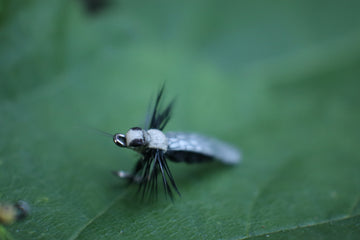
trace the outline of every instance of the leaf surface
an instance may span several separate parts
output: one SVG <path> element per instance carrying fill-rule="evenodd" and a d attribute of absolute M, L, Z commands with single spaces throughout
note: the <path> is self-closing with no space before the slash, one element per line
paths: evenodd
<path fill-rule="evenodd" d="M 173 3 L 161 1 L 111 1 L 96 13 L 86 12 L 82 1 L 16 1 L 4 1 L 0 22 L 0 201 L 9 202 L 23 199 L 32 206 L 32 213 L 27 219 L 6 228 L 15 239 L 303 239 L 358 239 L 360 235 L 360 195 L 359 110 L 360 42 L 358 2 L 338 3 L 303 1 L 289 3 L 261 1 L 257 3 L 210 1 L 189 1 Z M 242 163 L 234 167 L 224 167 L 216 163 L 207 165 L 188 165 L 169 163 L 182 196 L 173 203 L 160 195 L 158 202 L 142 202 L 135 196 L 136 188 L 126 188 L 122 182 L 109 173 L 114 170 L 130 170 L 138 157 L 132 152 L 116 147 L 109 136 L 104 136 L 91 129 L 125 133 L 128 128 L 143 125 L 150 100 L 165 80 L 167 101 L 177 96 L 173 118 L 165 130 L 194 131 L 220 138 L 241 148 L 244 156 Z"/>

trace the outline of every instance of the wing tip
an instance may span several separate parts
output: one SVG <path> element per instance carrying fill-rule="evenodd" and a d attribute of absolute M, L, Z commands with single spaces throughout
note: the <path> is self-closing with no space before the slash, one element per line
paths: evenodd
<path fill-rule="evenodd" d="M 243 156 L 241 151 L 237 149 L 233 149 L 233 151 L 229 152 L 228 152 L 227 156 L 222 158 L 223 163 L 230 165 L 234 165 L 239 163 L 242 162 Z"/>

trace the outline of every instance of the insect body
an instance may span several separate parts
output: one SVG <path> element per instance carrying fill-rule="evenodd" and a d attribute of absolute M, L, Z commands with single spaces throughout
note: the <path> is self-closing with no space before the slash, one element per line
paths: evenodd
<path fill-rule="evenodd" d="M 29 204 L 27 202 L 20 200 L 14 204 L 6 203 L 1 203 L 0 201 L 0 223 L 7 225 L 14 223 L 16 221 L 24 218 L 29 214 L 30 208 Z"/>
<path fill-rule="evenodd" d="M 134 150 L 142 155 L 137 162 L 133 171 L 129 173 L 122 171 L 115 172 L 116 175 L 122 178 L 127 178 L 131 182 L 135 182 L 139 184 L 139 190 L 142 190 L 143 196 L 148 192 L 157 192 L 157 179 L 160 174 L 162 180 L 165 192 L 172 198 L 172 188 L 180 195 L 168 165 L 166 159 L 176 162 L 196 163 L 217 160 L 225 164 L 235 164 L 239 162 L 241 158 L 240 152 L 235 148 L 230 145 L 219 140 L 207 137 L 196 133 L 174 132 L 163 133 L 164 128 L 170 119 L 173 101 L 162 111 L 159 110 L 159 105 L 163 94 L 164 86 L 158 94 L 152 114 L 150 123 L 147 129 L 136 127 L 129 129 L 126 134 L 115 134 L 112 139 L 116 145 Z"/>

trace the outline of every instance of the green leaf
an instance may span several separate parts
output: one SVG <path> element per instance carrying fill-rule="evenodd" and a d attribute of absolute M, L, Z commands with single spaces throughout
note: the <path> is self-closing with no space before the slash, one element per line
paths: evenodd
<path fill-rule="evenodd" d="M 360 175 L 359 130 L 360 22 L 358 1 L 337 2 L 319 1 L 273 2 L 265 1 L 246 3 L 238 1 L 183 1 L 179 2 L 157 1 L 109 1 L 98 11 L 89 13 L 83 5 L 85 1 L 2 1 L 0 13 L 0 202 L 28 201 L 32 208 L 31 215 L 23 221 L 1 228 L 17 239 L 277 239 L 360 239 Z M 243 162 L 235 167 L 223 167 L 219 164 L 188 165 L 169 163 L 182 196 L 173 203 L 161 196 L 157 202 L 141 202 L 135 194 L 136 188 L 127 188 L 123 182 L 111 175 L 111 170 L 130 170 L 137 157 L 134 153 L 114 146 L 111 138 L 99 134 L 90 128 L 100 129 L 110 133 L 125 132 L 129 127 L 142 126 L 150 99 L 166 80 L 166 100 L 177 97 L 174 115 L 166 130 L 196 131 L 230 142 L 243 150 Z"/>

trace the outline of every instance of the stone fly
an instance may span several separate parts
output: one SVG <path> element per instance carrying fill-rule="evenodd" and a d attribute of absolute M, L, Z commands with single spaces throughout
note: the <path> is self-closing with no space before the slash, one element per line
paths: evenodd
<path fill-rule="evenodd" d="M 134 127 L 128 130 L 127 134 L 122 134 L 118 133 L 113 136 L 113 141 L 117 146 L 131 149 L 139 153 L 141 156 L 138 160 L 132 172 L 119 171 L 113 172 L 120 178 L 128 179 L 130 183 L 135 183 L 139 184 L 139 189 L 142 193 L 143 197 L 148 193 L 158 192 L 158 176 L 160 176 L 162 181 L 165 193 L 173 200 L 173 189 L 180 197 L 180 193 L 174 179 L 167 162 L 167 159 L 174 162 L 197 163 L 212 161 L 217 160 L 225 164 L 237 164 L 241 159 L 241 154 L 235 147 L 216 139 L 207 137 L 196 133 L 176 132 L 168 132 L 164 133 L 163 130 L 170 120 L 174 101 L 170 103 L 163 109 L 161 109 L 161 102 L 163 97 L 164 87 L 162 87 L 157 95 L 154 108 L 148 117 L 148 123 L 145 129 Z"/>

